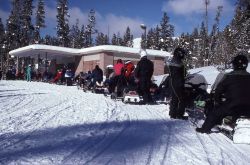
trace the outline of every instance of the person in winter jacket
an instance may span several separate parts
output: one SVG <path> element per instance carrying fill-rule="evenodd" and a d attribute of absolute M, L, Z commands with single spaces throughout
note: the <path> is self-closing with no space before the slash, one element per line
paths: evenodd
<path fill-rule="evenodd" d="M 65 64 L 61 71 L 62 72 L 60 80 L 62 85 L 65 81 L 65 74 L 67 69 L 68 69 L 66 65 Z"/>
<path fill-rule="evenodd" d="M 114 66 L 114 70 L 115 76 L 117 76 L 121 75 L 122 69 L 124 69 L 124 65 L 121 59 L 118 59 L 116 64 Z"/>
<path fill-rule="evenodd" d="M 91 78 L 93 79 L 92 84 L 92 86 L 97 82 L 101 83 L 99 82 L 103 81 L 103 72 L 101 68 L 97 65 L 96 65 L 94 70 L 92 71 Z"/>
<path fill-rule="evenodd" d="M 183 115 L 184 115 L 185 110 L 184 93 L 184 87 L 186 72 L 183 62 L 186 52 L 183 48 L 177 47 L 174 51 L 172 60 L 168 63 L 169 73 L 170 79 L 169 84 L 170 82 L 171 96 L 170 109 L 169 114 L 170 118 L 179 119 L 184 119 Z"/>
<path fill-rule="evenodd" d="M 120 82 L 124 82 L 119 80 L 123 80 L 124 78 L 124 65 L 121 59 L 118 59 L 116 64 L 114 66 L 114 74 L 112 78 L 111 79 L 109 89 L 111 93 L 114 93 L 115 92 L 115 88 L 118 86 L 124 85 Z"/>
<path fill-rule="evenodd" d="M 250 96 L 250 73 L 247 72 L 246 69 L 248 65 L 248 61 L 247 57 L 243 54 L 238 54 L 231 62 L 233 66 L 233 71 L 229 73 L 226 73 L 218 84 L 215 90 L 214 97 L 214 108 L 208 112 L 207 117 L 204 123 L 201 128 L 196 128 L 196 131 L 202 133 L 210 133 L 211 129 L 217 124 L 220 123 L 225 116 L 233 116 L 234 119 L 236 119 L 242 115 L 250 117 L 250 100 L 249 102 Z"/>
<path fill-rule="evenodd" d="M 154 66 L 153 62 L 148 59 L 147 58 L 147 53 L 145 50 L 141 50 L 140 53 L 141 58 L 137 65 L 136 69 L 135 70 L 135 76 L 138 80 L 138 86 L 139 94 L 142 95 L 143 99 L 142 105 L 143 104 L 151 103 L 152 102 L 152 98 L 150 92 L 151 78 L 153 74 L 154 70 Z"/>
<path fill-rule="evenodd" d="M 129 60 L 125 62 L 124 71 L 125 69 L 125 77 L 128 83 L 128 86 L 132 88 L 132 87 L 136 86 L 135 82 L 134 73 L 135 67 L 133 63 L 131 63 L 133 62 Z"/>
<path fill-rule="evenodd" d="M 56 75 L 52 81 L 52 83 L 56 83 L 61 79 L 62 75 L 62 70 L 59 69 L 56 74 Z"/>
<path fill-rule="evenodd" d="M 128 79 L 132 74 L 135 68 L 134 64 L 129 60 L 125 62 L 125 67 L 124 65 L 125 71 L 125 77 Z"/>
<path fill-rule="evenodd" d="M 31 74 L 32 70 L 31 69 L 31 65 L 29 64 L 26 71 L 26 79 L 28 82 L 31 81 Z"/>

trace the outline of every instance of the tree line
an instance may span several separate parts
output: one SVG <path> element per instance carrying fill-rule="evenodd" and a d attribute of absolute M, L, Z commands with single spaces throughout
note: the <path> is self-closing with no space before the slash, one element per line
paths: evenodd
<path fill-rule="evenodd" d="M 0 17 L 0 37 L 1 61 L 7 61 L 9 58 L 8 52 L 14 49 L 32 44 L 42 44 L 60 46 L 74 48 L 83 48 L 98 45 L 115 45 L 131 47 L 133 46 L 133 36 L 129 25 L 123 35 L 121 33 L 113 34 L 110 39 L 108 35 L 98 31 L 96 28 L 95 10 L 91 9 L 88 15 L 88 21 L 87 25 L 79 25 L 79 20 L 76 20 L 76 23 L 70 27 L 69 22 L 70 16 L 68 12 L 68 0 L 57 0 L 57 16 L 56 36 L 47 35 L 41 36 L 41 29 L 46 27 L 45 18 L 45 4 L 44 0 L 38 0 L 36 4 L 34 4 L 33 0 L 12 0 L 11 5 L 12 7 L 8 18 L 5 25 Z M 209 32 L 203 21 L 199 27 L 194 28 L 192 33 L 184 33 L 178 37 L 174 37 L 175 27 L 170 23 L 170 19 L 166 12 L 163 13 L 163 16 L 160 22 L 156 27 L 148 29 L 146 33 L 142 34 L 141 39 L 141 44 L 142 48 L 159 50 L 171 52 L 175 47 L 180 46 L 186 48 L 188 52 L 187 64 L 189 68 L 198 67 L 206 65 L 223 65 L 226 67 L 227 62 L 239 51 L 248 51 L 250 48 L 250 0 L 236 0 L 234 16 L 230 24 L 221 30 L 219 29 L 221 13 L 223 9 L 223 6 L 218 6 L 211 32 Z M 34 9 L 34 5 L 36 5 L 36 13 L 33 13 Z M 35 17 L 34 21 L 31 20 Z"/>

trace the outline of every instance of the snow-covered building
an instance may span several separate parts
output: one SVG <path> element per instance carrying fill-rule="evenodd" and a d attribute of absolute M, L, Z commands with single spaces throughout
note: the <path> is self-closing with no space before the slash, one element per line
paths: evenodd
<path fill-rule="evenodd" d="M 86 48 L 78 49 L 72 48 L 68 48 L 56 46 L 44 45 L 34 44 L 36 45 L 31 45 L 13 50 L 8 53 L 12 56 L 21 57 L 28 57 L 36 59 L 44 59 L 50 61 L 48 68 L 50 71 L 55 73 L 58 68 L 63 64 L 71 65 L 77 74 L 82 71 L 86 72 L 90 70 L 93 70 L 96 65 L 99 65 L 103 70 L 109 65 L 114 65 L 118 59 L 122 59 L 124 61 L 129 60 L 133 61 L 135 66 L 140 59 L 139 52 L 141 48 L 134 48 L 119 46 L 109 45 L 105 45 Z M 148 58 L 153 61 L 154 65 L 154 75 L 159 75 L 164 73 L 164 62 L 165 58 L 171 56 L 170 53 L 163 51 L 147 49 Z M 36 68 L 39 68 L 38 63 Z"/>

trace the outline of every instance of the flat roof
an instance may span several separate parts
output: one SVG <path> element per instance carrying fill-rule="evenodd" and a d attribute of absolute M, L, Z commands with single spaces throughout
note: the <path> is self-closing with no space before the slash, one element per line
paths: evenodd
<path fill-rule="evenodd" d="M 34 44 L 35 45 L 31 45 L 16 49 L 9 52 L 10 55 L 14 56 L 23 57 L 27 57 L 38 56 L 38 53 L 42 59 L 44 57 L 47 55 L 47 58 L 68 57 L 76 56 L 80 56 L 97 53 L 104 52 L 110 52 L 122 54 L 123 53 L 139 56 L 139 54 L 140 48 L 134 48 L 121 46 L 109 45 L 104 45 L 85 48 L 79 49 L 73 48 L 69 48 L 57 46 Z M 158 50 L 146 49 L 148 55 L 150 56 L 163 57 L 167 57 L 172 55 L 169 52 L 163 51 Z"/>

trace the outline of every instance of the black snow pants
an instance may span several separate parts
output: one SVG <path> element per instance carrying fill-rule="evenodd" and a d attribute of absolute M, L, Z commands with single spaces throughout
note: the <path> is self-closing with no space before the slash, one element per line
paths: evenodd
<path fill-rule="evenodd" d="M 152 102 L 152 98 L 150 93 L 150 89 L 151 81 L 146 79 L 140 79 L 138 85 L 139 93 L 142 97 L 143 98 L 143 102 L 141 103 L 147 104 L 145 103 L 150 103 Z"/>
<path fill-rule="evenodd" d="M 174 84 L 171 84 L 171 89 L 172 87 L 171 92 L 172 96 L 171 97 L 170 107 L 169 116 L 172 118 L 182 118 L 184 114 L 185 110 L 185 106 L 184 93 L 184 86 L 181 86 L 177 87 L 172 85 Z"/>

